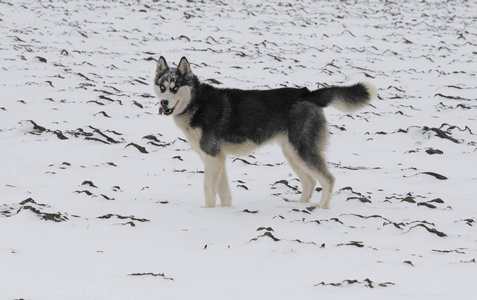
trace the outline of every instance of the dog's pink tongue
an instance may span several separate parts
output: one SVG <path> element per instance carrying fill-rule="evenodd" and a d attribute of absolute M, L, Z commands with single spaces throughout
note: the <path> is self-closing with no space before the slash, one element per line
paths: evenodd
<path fill-rule="evenodd" d="M 163 107 L 159 107 L 159 115 L 161 115 L 165 112 L 164 111 Z"/>

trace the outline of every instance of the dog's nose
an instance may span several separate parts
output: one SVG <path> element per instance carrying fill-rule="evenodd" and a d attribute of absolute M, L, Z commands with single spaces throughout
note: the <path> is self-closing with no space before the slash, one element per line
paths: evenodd
<path fill-rule="evenodd" d="M 161 106 L 166 107 L 167 107 L 167 106 L 169 102 L 168 100 L 161 100 Z"/>

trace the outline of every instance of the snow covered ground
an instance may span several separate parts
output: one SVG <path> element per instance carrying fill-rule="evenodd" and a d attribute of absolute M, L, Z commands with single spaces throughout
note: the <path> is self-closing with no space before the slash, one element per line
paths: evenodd
<path fill-rule="evenodd" d="M 410 299 L 474 299 L 477 292 L 476 278 L 477 236 L 477 84 L 475 58 L 477 54 L 477 3 L 473 1 L 311 1 L 176 1 L 53 1 L 1 0 L 0 11 L 0 299 Z M 202 209 L 202 165 L 170 118 L 158 115 L 152 84 L 156 61 L 163 54 L 171 65 L 186 55 L 198 77 L 221 87 L 259 88 L 305 86 L 310 88 L 367 81 L 379 86 L 379 99 L 353 115 L 326 108 L 331 134 L 327 155 L 330 169 L 338 180 L 330 210 L 312 210 L 298 203 L 300 184 L 276 145 L 267 146 L 249 156 L 229 158 L 227 164 L 233 195 L 233 208 Z M 318 190 L 311 201 L 320 199 Z"/>

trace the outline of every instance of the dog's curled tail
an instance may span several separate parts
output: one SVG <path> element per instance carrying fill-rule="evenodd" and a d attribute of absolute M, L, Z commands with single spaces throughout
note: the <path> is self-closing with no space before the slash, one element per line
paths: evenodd
<path fill-rule="evenodd" d="M 312 101 L 323 107 L 331 106 L 345 112 L 351 112 L 359 109 L 369 104 L 371 100 L 377 97 L 377 89 L 372 83 L 359 83 L 354 85 L 341 87 L 337 86 L 333 86 L 319 89 L 311 92 Z"/>

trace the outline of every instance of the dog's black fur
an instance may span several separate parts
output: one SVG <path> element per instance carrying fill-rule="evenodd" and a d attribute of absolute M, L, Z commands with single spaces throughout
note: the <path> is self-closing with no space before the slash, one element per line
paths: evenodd
<path fill-rule="evenodd" d="M 288 130 L 290 140 L 298 149 L 310 147 L 306 142 L 310 137 L 305 137 L 302 133 L 309 134 L 308 128 L 320 133 L 322 127 L 327 125 L 322 113 L 314 110 L 308 103 L 321 107 L 325 107 L 329 105 L 333 98 L 338 96 L 348 99 L 353 102 L 361 103 L 370 97 L 365 87 L 360 84 L 348 87 L 332 87 L 311 91 L 306 88 L 284 88 L 265 90 L 221 89 L 199 81 L 195 75 L 191 78 L 181 78 L 179 73 L 177 84 L 189 84 L 192 88 L 193 97 L 185 110 L 179 114 L 186 114 L 193 112 L 190 123 L 191 127 L 202 128 L 203 139 L 208 141 L 201 144 L 205 153 L 215 156 L 219 153 L 222 142 L 237 144 L 243 143 L 249 140 L 259 145 L 264 143 L 280 132 Z"/>

